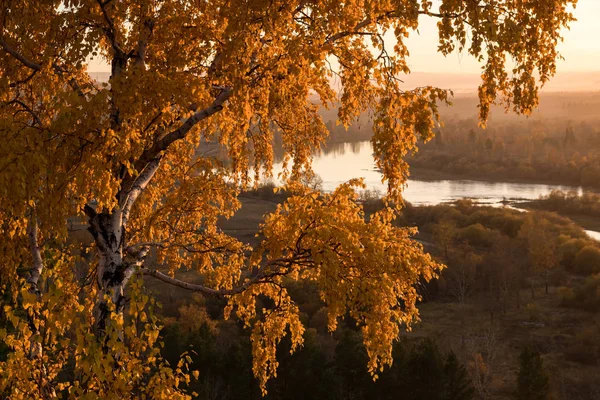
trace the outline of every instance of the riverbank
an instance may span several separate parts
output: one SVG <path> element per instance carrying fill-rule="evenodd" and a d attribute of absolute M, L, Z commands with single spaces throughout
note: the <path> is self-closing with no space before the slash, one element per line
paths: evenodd
<path fill-rule="evenodd" d="M 557 191 L 553 191 L 549 194 L 541 197 L 537 199 L 512 205 L 516 207 L 529 210 L 539 210 L 555 212 L 559 214 L 567 217 L 586 229 L 596 231 L 600 230 L 600 195 L 593 193 L 588 193 L 578 194 L 571 192 Z"/>
<path fill-rule="evenodd" d="M 508 183 L 531 184 L 536 184 L 558 186 L 564 187 L 567 190 L 582 190 L 596 193 L 600 192 L 600 188 L 592 186 L 583 186 L 568 184 L 559 180 L 520 178 L 503 177 L 500 181 L 497 177 L 484 177 L 477 174 L 461 174 L 453 172 L 448 172 L 430 168 L 410 166 L 410 178 L 415 180 L 428 181 L 438 181 L 442 180 L 455 181 L 469 181 L 493 183 Z"/>
<path fill-rule="evenodd" d="M 578 225 L 587 230 L 600 231 L 600 217 L 596 217 L 588 215 L 582 214 L 567 213 L 561 212 L 560 215 L 567 217 Z M 540 210 L 541 208 L 537 206 L 537 201 L 530 201 L 519 203 L 515 202 L 510 204 L 512 207 L 525 210 Z"/>

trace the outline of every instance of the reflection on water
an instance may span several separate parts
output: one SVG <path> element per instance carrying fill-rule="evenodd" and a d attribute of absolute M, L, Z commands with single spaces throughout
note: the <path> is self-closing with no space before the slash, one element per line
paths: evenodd
<path fill-rule="evenodd" d="M 413 204 L 430 205 L 466 198 L 470 198 L 480 203 L 496 206 L 502 205 L 503 200 L 519 201 L 536 199 L 541 195 L 545 195 L 556 189 L 582 191 L 580 187 L 525 183 L 488 182 L 465 180 L 449 180 L 423 181 L 410 179 L 404 193 L 405 199 Z M 381 181 L 381 174 L 375 169 L 370 141 L 331 145 L 319 154 L 315 155 L 313 163 L 313 169 L 323 180 L 323 189 L 330 192 L 338 185 L 352 178 L 363 177 L 369 189 L 377 189 L 384 192 L 386 188 Z M 281 170 L 281 164 L 276 164 L 274 169 L 275 175 Z"/>
<path fill-rule="evenodd" d="M 593 239 L 600 241 L 600 232 L 591 230 L 585 230 L 586 234 Z"/>

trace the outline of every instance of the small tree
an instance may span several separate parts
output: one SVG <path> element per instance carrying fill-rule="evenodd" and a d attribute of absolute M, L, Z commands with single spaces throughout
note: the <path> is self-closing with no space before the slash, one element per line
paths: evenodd
<path fill-rule="evenodd" d="M 548 294 L 548 281 L 549 271 L 558 265 L 559 258 L 556 240 L 552 235 L 551 229 L 551 225 L 548 220 L 534 213 L 528 216 L 519 233 L 519 237 L 523 238 L 526 241 L 528 250 L 528 257 L 533 275 L 543 275 L 545 286 L 545 293 Z M 531 288 L 532 294 L 532 298 L 535 298 L 533 283 L 532 280 Z"/>
<path fill-rule="evenodd" d="M 473 398 L 475 391 L 466 369 L 463 364 L 460 363 L 454 352 L 450 352 L 447 357 L 444 367 L 445 382 L 443 399 L 448 400 L 469 400 Z"/>
<path fill-rule="evenodd" d="M 433 233 L 437 242 L 442 248 L 444 252 L 445 262 L 448 264 L 450 261 L 449 253 L 448 249 L 452 244 L 457 234 L 455 221 L 451 219 L 444 218 L 441 222 L 435 225 Z"/>
<path fill-rule="evenodd" d="M 520 366 L 517 378 L 517 398 L 520 400 L 544 400 L 548 398 L 549 390 L 549 377 L 543 366 L 543 362 L 539 353 L 533 351 L 530 347 L 526 347 L 521 353 L 519 358 L 520 362 Z"/>
<path fill-rule="evenodd" d="M 477 265 L 481 262 L 482 257 L 474 252 L 473 247 L 463 243 L 459 248 L 459 252 L 455 253 L 452 263 L 448 263 L 449 267 L 444 274 L 448 282 L 449 290 L 459 304 L 463 306 L 474 290 L 473 286 L 475 281 Z"/>

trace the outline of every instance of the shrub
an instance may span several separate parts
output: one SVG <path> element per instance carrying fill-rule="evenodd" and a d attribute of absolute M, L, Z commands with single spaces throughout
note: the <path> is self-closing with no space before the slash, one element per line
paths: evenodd
<path fill-rule="evenodd" d="M 358 201 L 362 204 L 363 210 L 367 213 L 372 213 L 377 211 L 383 208 L 384 204 L 382 199 L 384 195 L 377 189 L 370 190 L 368 189 L 360 192 Z"/>
<path fill-rule="evenodd" d="M 469 400 L 474 397 L 475 391 L 466 369 L 459 361 L 454 353 L 450 352 L 447 357 L 444 367 L 445 379 L 443 400 Z"/>
<path fill-rule="evenodd" d="M 529 320 L 532 321 L 537 322 L 541 321 L 542 317 L 542 313 L 539 306 L 535 303 L 528 303 L 526 306 L 526 311 L 528 315 Z"/>
<path fill-rule="evenodd" d="M 585 275 L 589 275 L 594 274 L 600 272 L 600 249 L 595 246 L 589 245 L 582 248 L 577 254 L 575 258 L 573 263 L 574 267 L 574 271 L 580 274 Z"/>
<path fill-rule="evenodd" d="M 559 250 L 560 264 L 569 270 L 574 270 L 574 262 L 577 255 L 586 244 L 586 241 L 583 239 L 571 239 L 566 241 L 559 246 Z"/>
<path fill-rule="evenodd" d="M 493 245 L 498 238 L 498 233 L 492 230 L 485 227 L 479 223 L 476 223 L 465 228 L 460 231 L 459 237 L 471 245 L 478 247 L 489 247 Z"/>
<path fill-rule="evenodd" d="M 564 355 L 567 360 L 587 365 L 595 365 L 598 361 L 600 353 L 600 333 L 599 326 L 597 324 L 585 328 L 577 334 L 572 344 L 564 353 Z"/>
<path fill-rule="evenodd" d="M 519 359 L 519 371 L 517 377 L 517 398 L 520 400 L 544 400 L 548 398 L 549 392 L 549 377 L 543 366 L 543 362 L 539 354 L 528 347 L 521 352 Z"/>
<path fill-rule="evenodd" d="M 594 275 L 587 278 L 583 284 L 573 289 L 567 288 L 561 289 L 562 295 L 562 305 L 568 307 L 581 309 L 594 312 L 600 310 L 600 275 Z"/>

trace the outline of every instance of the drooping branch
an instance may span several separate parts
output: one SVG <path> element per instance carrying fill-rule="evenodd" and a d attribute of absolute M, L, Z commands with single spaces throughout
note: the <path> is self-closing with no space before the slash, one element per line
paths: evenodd
<path fill-rule="evenodd" d="M 314 264 L 308 258 L 310 253 L 302 252 L 292 256 L 273 259 L 266 262 L 256 274 L 241 284 L 230 289 L 215 289 L 199 284 L 190 283 L 170 276 L 156 269 L 142 269 L 143 275 L 151 276 L 164 282 L 188 290 L 202 293 L 207 295 L 216 296 L 229 296 L 241 293 L 253 285 L 273 282 L 273 278 L 287 275 L 290 270 L 285 268 L 297 263 L 301 264 L 305 263 Z"/>
<path fill-rule="evenodd" d="M 21 106 L 22 107 L 23 107 L 24 111 L 28 113 L 32 116 L 33 120 L 33 125 L 37 124 L 41 127 L 43 125 L 40 118 L 39 117 L 29 106 L 20 100 L 18 99 L 14 99 L 6 103 L 6 105 L 16 104 Z"/>
<path fill-rule="evenodd" d="M 359 34 L 363 35 L 368 34 L 374 34 L 369 32 L 363 32 L 360 30 L 374 23 L 376 23 L 388 18 L 397 18 L 401 17 L 401 13 L 395 10 L 394 10 L 383 13 L 375 18 L 369 17 L 358 23 L 353 29 L 336 33 L 328 37 L 325 42 L 327 44 L 331 44 L 340 39 L 349 36 Z M 425 15 L 438 18 L 457 18 L 463 15 L 462 14 L 454 13 L 438 13 L 422 10 L 418 10 L 417 15 Z"/>

